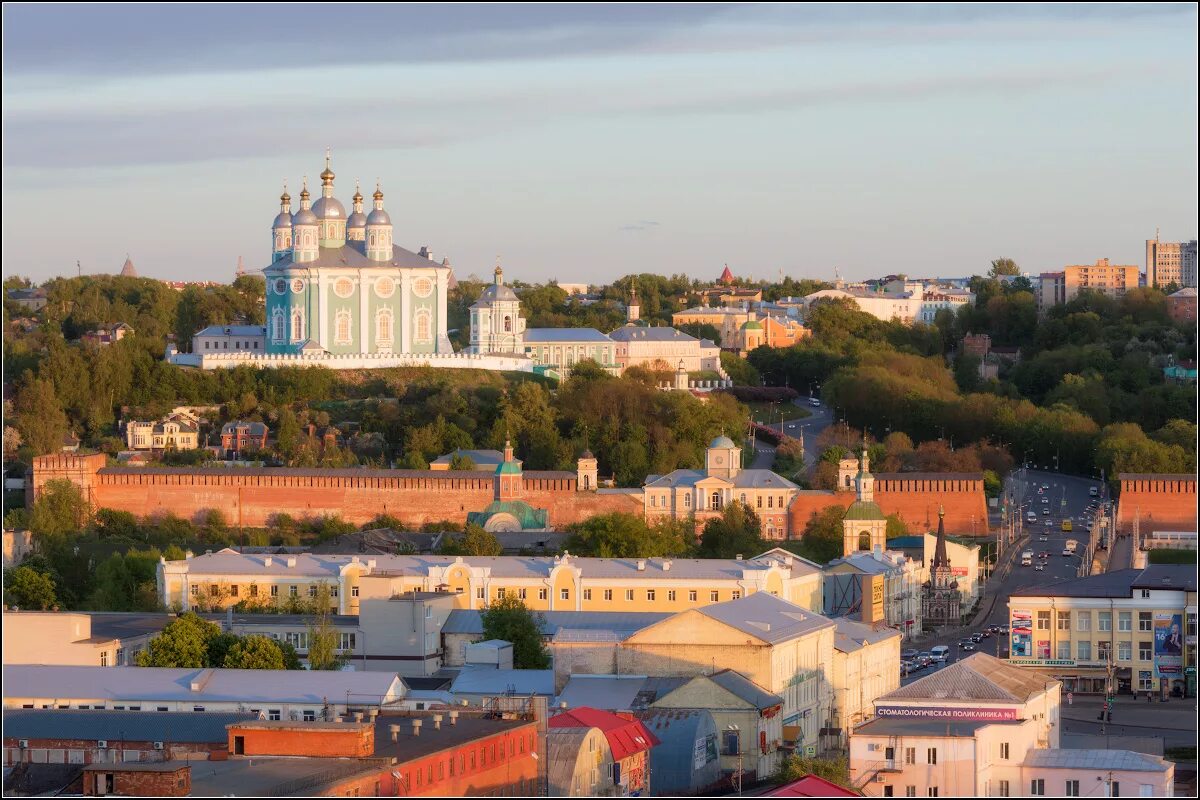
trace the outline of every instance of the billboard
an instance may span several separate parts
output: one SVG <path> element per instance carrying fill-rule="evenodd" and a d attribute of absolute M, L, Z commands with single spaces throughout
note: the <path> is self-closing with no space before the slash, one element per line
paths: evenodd
<path fill-rule="evenodd" d="M 1154 612 L 1154 647 L 1155 667 L 1159 676 L 1178 676 L 1182 674 L 1182 654 L 1183 650 L 1182 615 L 1168 612 Z"/>
<path fill-rule="evenodd" d="M 891 718 L 932 718 L 950 720 L 993 721 L 1006 721 L 1017 720 L 1017 710 L 1013 708 L 947 707 L 887 705 L 876 705 L 876 716 Z"/>
<path fill-rule="evenodd" d="M 1011 616 L 1010 624 L 1011 634 L 1010 657 L 1020 657 L 1027 658 L 1032 657 L 1032 645 L 1031 641 L 1032 627 L 1032 612 L 1027 610 L 1013 610 Z"/>

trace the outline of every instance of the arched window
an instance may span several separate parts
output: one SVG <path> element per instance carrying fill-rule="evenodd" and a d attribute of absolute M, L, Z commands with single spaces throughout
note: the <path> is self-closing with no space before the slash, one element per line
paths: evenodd
<path fill-rule="evenodd" d="M 422 309 L 416 313 L 414 320 L 415 328 L 415 337 L 416 341 L 426 343 L 432 341 L 432 328 L 431 315 L 428 310 Z"/>
<path fill-rule="evenodd" d="M 741 493 L 739 498 L 741 503 L 746 506 L 747 501 L 747 497 L 745 493 Z"/>
<path fill-rule="evenodd" d="M 590 475 L 585 474 L 584 477 L 584 490 L 591 490 Z"/>
<path fill-rule="evenodd" d="M 393 319 L 391 311 L 386 309 L 379 312 L 376 319 L 376 334 L 377 344 L 390 344 L 393 339 Z"/>
<path fill-rule="evenodd" d="M 504 318 L 504 332 L 508 333 L 512 333 L 512 322 L 511 317 L 506 315 Z"/>
<path fill-rule="evenodd" d="M 285 340 L 285 321 L 283 311 L 277 309 L 272 318 L 272 340 L 276 342 L 280 342 Z M 206 348 L 208 343 L 206 341 Z"/>
<path fill-rule="evenodd" d="M 291 324 L 291 340 L 294 342 L 302 341 L 305 337 L 305 327 L 303 313 L 298 309 L 292 311 Z"/>
<path fill-rule="evenodd" d="M 691 506 L 691 502 L 692 498 L 690 493 L 684 493 L 684 506 L 690 508 Z"/>
<path fill-rule="evenodd" d="M 712 510 L 719 510 L 721 506 L 721 497 L 719 491 L 713 491 L 711 494 L 711 506 L 710 506 Z"/>
<path fill-rule="evenodd" d="M 350 312 L 346 310 L 342 310 L 336 313 L 335 338 L 336 343 L 342 345 L 352 344 L 352 321 Z"/>
<path fill-rule="evenodd" d="M 867 551 L 871 550 L 871 538 L 869 532 L 863 532 L 859 534 L 858 543 L 858 549 L 861 551 Z"/>

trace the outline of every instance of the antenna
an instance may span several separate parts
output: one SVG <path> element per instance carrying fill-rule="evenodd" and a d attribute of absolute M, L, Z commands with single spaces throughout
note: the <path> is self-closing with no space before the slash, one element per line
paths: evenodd
<path fill-rule="evenodd" d="M 79 260 L 77 260 L 77 277 L 81 277 L 82 273 L 81 268 L 81 264 Z"/>

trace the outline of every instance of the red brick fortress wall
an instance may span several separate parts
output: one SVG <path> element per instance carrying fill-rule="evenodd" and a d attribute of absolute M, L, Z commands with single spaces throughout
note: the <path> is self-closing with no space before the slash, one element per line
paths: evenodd
<path fill-rule="evenodd" d="M 885 515 L 898 514 L 913 534 L 936 530 L 939 506 L 945 509 L 945 525 L 948 533 L 964 535 L 985 535 L 989 531 L 986 500 L 982 475 L 974 473 L 931 474 L 927 473 L 888 473 L 875 475 L 874 500 Z M 857 499 L 852 491 L 827 492 L 803 491 L 795 497 L 789 510 L 791 538 L 801 538 L 810 518 L 831 506 L 847 507 Z"/>
<path fill-rule="evenodd" d="M 1136 520 L 1142 535 L 1156 531 L 1197 532 L 1196 475 L 1188 474 L 1121 474 L 1117 518 L 1117 530 L 1122 533 L 1132 532 Z"/>
<path fill-rule="evenodd" d="M 207 469 L 104 467 L 104 456 L 57 455 L 35 458 L 30 503 L 48 479 L 65 478 L 83 487 L 92 507 L 127 511 L 141 518 L 167 513 L 190 519 L 212 509 L 220 510 L 232 526 L 265 527 L 273 516 L 282 512 L 298 519 L 334 514 L 353 524 L 364 524 L 382 513 L 396 516 L 407 524 L 417 525 L 444 520 L 465 523 L 468 512 L 483 510 L 494 498 L 494 477 L 488 473 L 399 470 L 211 468 Z M 549 512 L 550 525 L 561 526 L 613 510 L 640 514 L 642 506 L 639 495 L 576 492 L 576 479 L 573 473 L 533 473 L 524 477 L 517 499 Z"/>

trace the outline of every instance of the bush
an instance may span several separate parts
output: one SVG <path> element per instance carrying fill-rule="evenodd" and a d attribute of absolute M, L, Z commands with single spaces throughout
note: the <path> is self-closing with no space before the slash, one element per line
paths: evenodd
<path fill-rule="evenodd" d="M 1148 562 L 1151 564 L 1197 564 L 1197 550 L 1167 549 L 1160 548 L 1158 549 L 1151 549 L 1148 553 Z"/>

